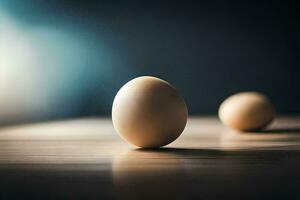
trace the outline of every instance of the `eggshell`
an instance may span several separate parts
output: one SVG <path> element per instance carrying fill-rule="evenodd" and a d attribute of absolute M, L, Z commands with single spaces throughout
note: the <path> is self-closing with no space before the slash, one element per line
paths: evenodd
<path fill-rule="evenodd" d="M 275 109 L 268 98 L 262 94 L 255 92 L 243 92 L 231 96 L 224 101 L 220 106 L 219 111 L 219 118 L 226 126 L 243 131 L 250 131 L 257 130 L 261 129 L 265 127 L 274 119 L 275 115 Z"/>
<path fill-rule="evenodd" d="M 143 76 L 134 79 L 125 84 L 118 92 L 114 100 L 112 108 L 112 119 L 114 127 L 121 137 L 130 143 L 143 148 L 151 148 L 160 147 L 168 144 L 175 140 L 181 134 L 185 127 L 187 121 L 188 111 L 184 100 L 172 86 L 167 82 L 158 78 L 149 76 Z"/>

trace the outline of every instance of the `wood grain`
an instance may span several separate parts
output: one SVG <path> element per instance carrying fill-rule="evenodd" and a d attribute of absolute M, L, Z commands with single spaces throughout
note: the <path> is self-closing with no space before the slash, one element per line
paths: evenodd
<path fill-rule="evenodd" d="M 226 128 L 215 117 L 195 118 L 189 119 L 188 124 L 183 134 L 175 142 L 164 148 L 156 150 L 147 150 L 137 149 L 121 140 L 115 132 L 109 119 L 82 119 L 54 122 L 50 122 L 4 127 L 0 128 L 0 199 L 166 199 L 289 199 L 300 199 L 300 116 L 278 118 L 266 131 L 247 133 L 241 133 Z"/>

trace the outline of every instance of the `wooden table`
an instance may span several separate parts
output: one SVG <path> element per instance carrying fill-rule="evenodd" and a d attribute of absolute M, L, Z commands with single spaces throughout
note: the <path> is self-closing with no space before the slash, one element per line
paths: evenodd
<path fill-rule="evenodd" d="M 244 133 L 235 132 L 226 128 L 213 116 L 203 118 L 190 118 L 183 134 L 173 143 L 164 148 L 153 150 L 147 150 L 137 149 L 121 140 L 115 132 L 109 119 L 83 119 L 12 126 L 0 128 L 0 199 L 189 199 L 300 199 L 300 117 L 282 117 L 277 119 L 268 130 L 262 132 Z"/>

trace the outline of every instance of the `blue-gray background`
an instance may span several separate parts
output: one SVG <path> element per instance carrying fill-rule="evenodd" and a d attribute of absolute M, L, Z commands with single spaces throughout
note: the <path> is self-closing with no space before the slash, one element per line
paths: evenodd
<path fill-rule="evenodd" d="M 229 95 L 241 91 L 260 91 L 269 96 L 280 114 L 296 114 L 300 112 L 299 67 L 299 34 L 299 6 L 295 3 L 284 1 L 180 1 L 138 1 L 70 1 L 54 0 L 50 1 L 32 0 L 17 1 L 4 0 L 0 1 L 0 18 L 2 14 L 5 23 L 0 24 L 0 31 L 11 29 L 3 36 L 12 37 L 11 41 L 2 46 L 3 59 L 12 58 L 0 66 L 1 73 L 7 73 L 9 66 L 4 64 L 13 62 L 16 71 L 10 74 L 10 81 L 5 82 L 6 86 L 3 91 L 8 90 L 16 92 L 7 94 L 6 100 L 8 105 L 10 99 L 18 99 L 13 113 L 6 109 L 7 114 L 2 114 L 2 121 L 18 120 L 38 120 L 95 115 L 110 115 L 112 100 L 119 88 L 132 78 L 142 75 L 152 75 L 165 79 L 175 86 L 184 97 L 189 107 L 189 111 L 192 115 L 215 114 L 221 101 Z M 18 56 L 27 52 L 28 47 L 33 52 L 29 62 L 27 57 L 23 56 L 26 62 L 18 62 Z M 31 89 L 27 91 L 28 80 L 31 80 Z M 8 46 L 13 49 L 7 57 Z M 18 46 L 19 51 L 14 52 L 14 46 Z M 2 108 L 6 107 L 4 99 L 2 104 Z M 20 39 L 13 39 L 14 34 Z M 27 72 L 27 79 L 22 75 Z M 21 95 L 18 89 L 25 92 Z"/>

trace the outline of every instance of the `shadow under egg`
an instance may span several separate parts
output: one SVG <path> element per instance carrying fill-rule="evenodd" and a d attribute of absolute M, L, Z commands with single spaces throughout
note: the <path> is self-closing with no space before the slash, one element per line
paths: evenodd
<path fill-rule="evenodd" d="M 291 148 L 294 146 L 300 146 L 300 134 L 299 129 L 293 129 L 287 128 L 289 129 L 283 128 L 285 129 L 268 129 L 257 132 L 242 132 L 235 130 L 227 130 L 222 133 L 220 139 L 220 145 L 222 149 L 230 150 L 231 149 L 264 149 L 281 148 L 279 149 Z"/>

